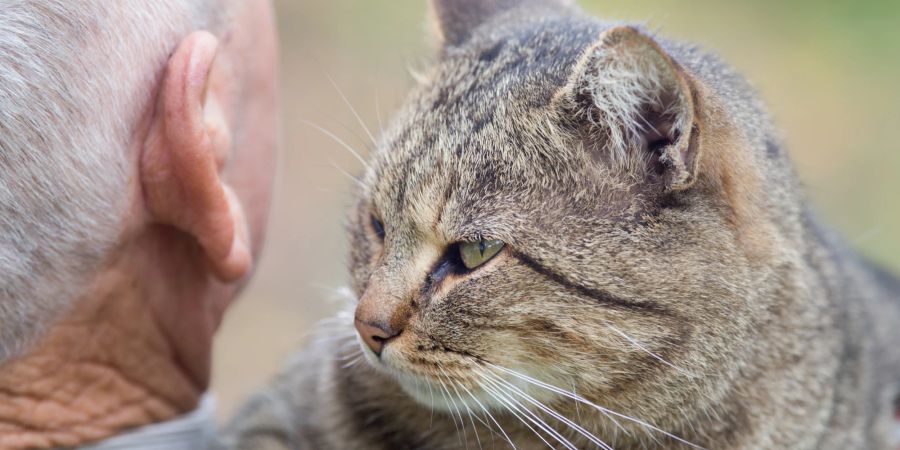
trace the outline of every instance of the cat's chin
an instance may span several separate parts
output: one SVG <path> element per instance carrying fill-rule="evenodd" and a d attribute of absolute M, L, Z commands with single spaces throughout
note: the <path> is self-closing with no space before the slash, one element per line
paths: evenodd
<path fill-rule="evenodd" d="M 409 398 L 426 409 L 454 414 L 458 414 L 462 411 L 499 411 L 508 409 L 503 400 L 499 400 L 497 396 L 516 396 L 509 392 L 491 394 L 488 390 L 496 390 L 499 386 L 493 385 L 487 390 L 472 385 L 471 379 L 467 382 L 456 380 L 451 381 L 450 374 L 443 370 L 439 373 L 430 373 L 434 367 L 424 368 L 409 367 L 409 362 L 388 346 L 379 358 L 357 335 L 356 337 L 366 364 L 395 382 Z M 522 392 L 531 390 L 529 386 L 514 379 L 510 385 Z M 537 397 L 541 397 L 541 392 L 530 392 Z"/>
<path fill-rule="evenodd" d="M 401 389 L 417 403 L 428 409 L 450 413 L 469 410 L 480 411 L 487 408 L 492 410 L 500 406 L 494 400 L 479 390 L 467 392 L 459 387 L 454 388 L 446 382 L 438 382 L 414 375 L 407 374 L 395 375 L 394 376 Z"/>
<path fill-rule="evenodd" d="M 492 409 L 501 406 L 496 400 L 480 390 L 471 389 L 467 391 L 459 386 L 455 387 L 447 380 L 439 381 L 427 376 L 418 374 L 400 367 L 387 355 L 382 360 L 360 342 L 366 362 L 378 371 L 383 373 L 395 381 L 402 391 L 418 404 L 430 410 L 452 413 L 467 408 L 479 411 L 485 408 Z"/>

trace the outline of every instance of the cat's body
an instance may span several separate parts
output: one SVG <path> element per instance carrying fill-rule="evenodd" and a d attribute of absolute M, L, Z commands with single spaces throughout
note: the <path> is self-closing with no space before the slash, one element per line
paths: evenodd
<path fill-rule="evenodd" d="M 820 226 L 810 210 L 766 113 L 742 79 L 720 62 L 688 45 L 654 41 L 639 31 L 594 20 L 552 0 L 434 0 L 438 30 L 443 46 L 439 60 L 384 138 L 363 183 L 351 222 L 353 291 L 360 300 L 355 312 L 335 321 L 278 379 L 240 411 L 223 438 L 223 446 L 246 449 L 354 449 L 547 448 L 692 448 L 877 449 L 895 446 L 895 404 L 900 384 L 900 283 L 860 260 Z M 472 269 L 456 255 L 462 244 L 505 241 L 503 250 Z"/>

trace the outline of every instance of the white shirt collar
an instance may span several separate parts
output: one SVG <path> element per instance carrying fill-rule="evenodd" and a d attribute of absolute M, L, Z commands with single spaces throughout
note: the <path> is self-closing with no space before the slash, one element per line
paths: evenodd
<path fill-rule="evenodd" d="M 195 450 L 208 448 L 215 433 L 215 400 L 213 396 L 207 393 L 202 398 L 198 407 L 194 411 L 168 421 L 140 427 L 96 443 L 77 448 L 81 450 Z"/>

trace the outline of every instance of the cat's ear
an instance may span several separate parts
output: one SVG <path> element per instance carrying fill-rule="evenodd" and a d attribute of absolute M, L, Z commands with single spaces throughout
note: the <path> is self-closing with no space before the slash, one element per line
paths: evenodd
<path fill-rule="evenodd" d="M 603 158 L 619 163 L 638 161 L 645 163 L 644 170 L 661 178 L 667 190 L 680 190 L 688 187 L 696 180 L 699 157 L 699 130 L 696 111 L 697 101 L 692 83 L 681 67 L 650 37 L 633 27 L 621 26 L 604 31 L 579 61 L 562 96 L 580 122 L 599 132 L 591 135 L 595 147 L 592 151 L 604 152 Z"/>
<path fill-rule="evenodd" d="M 572 6 L 575 0 L 429 0 L 431 12 L 431 22 L 434 33 L 442 46 L 453 46 L 464 42 L 471 34 L 473 30 L 486 23 L 497 15 L 515 8 L 548 8 L 559 10 Z"/>

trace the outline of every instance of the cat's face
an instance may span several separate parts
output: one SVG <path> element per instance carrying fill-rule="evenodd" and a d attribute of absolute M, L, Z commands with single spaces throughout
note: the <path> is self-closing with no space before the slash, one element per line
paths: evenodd
<path fill-rule="evenodd" d="M 740 353 L 743 327 L 728 322 L 753 321 L 746 305 L 754 296 L 740 273 L 749 264 L 726 201 L 694 183 L 697 153 L 695 105 L 686 78 L 650 39 L 626 27 L 603 32 L 602 24 L 562 17 L 530 25 L 476 36 L 462 45 L 445 48 L 438 64 L 411 97 L 395 124 L 385 135 L 363 181 L 351 219 L 353 283 L 360 300 L 356 316 L 368 362 L 394 376 L 409 394 L 423 403 L 450 410 L 457 401 L 473 407 L 503 408 L 511 385 L 540 401 L 572 402 L 541 382 L 605 405 L 654 417 L 660 408 L 712 393 L 705 382 L 726 352 Z M 570 30 L 563 41 L 553 37 L 558 29 Z M 648 126 L 619 123 L 615 120 L 646 121 Z M 654 80 L 634 82 L 643 75 Z"/>

